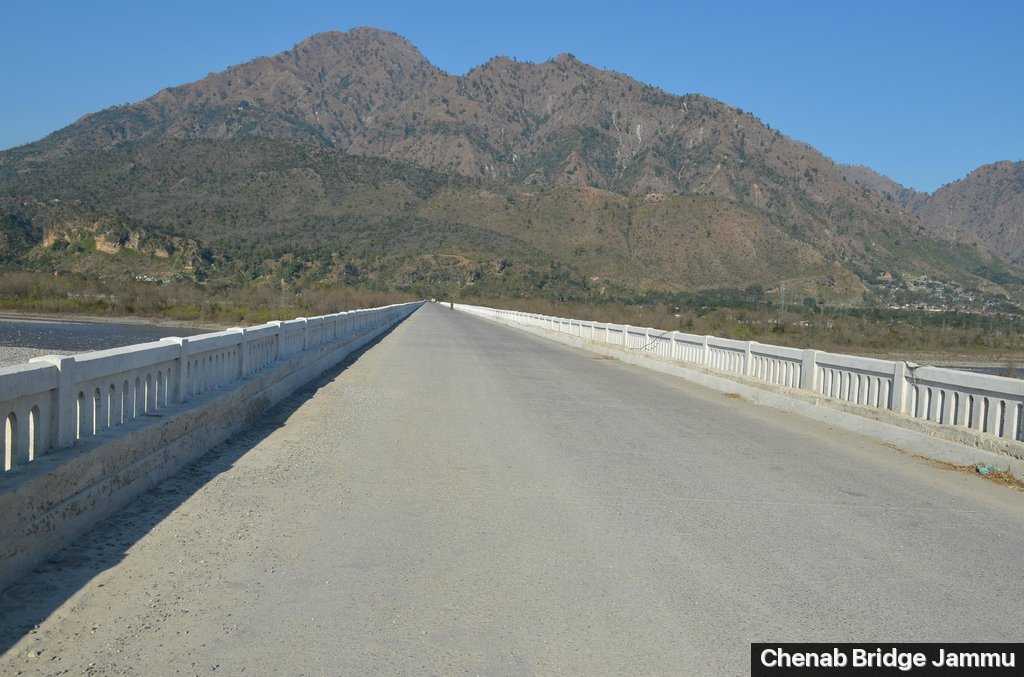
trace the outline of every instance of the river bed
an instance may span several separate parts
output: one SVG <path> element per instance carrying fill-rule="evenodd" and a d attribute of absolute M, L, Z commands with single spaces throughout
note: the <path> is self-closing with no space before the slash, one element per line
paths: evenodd
<path fill-rule="evenodd" d="M 48 354 L 67 354 L 118 347 L 157 340 L 164 337 L 193 335 L 210 331 L 191 327 L 137 323 L 120 323 L 2 318 L 0 322 L 0 366 L 10 366 L 26 362 L 32 357 Z"/>

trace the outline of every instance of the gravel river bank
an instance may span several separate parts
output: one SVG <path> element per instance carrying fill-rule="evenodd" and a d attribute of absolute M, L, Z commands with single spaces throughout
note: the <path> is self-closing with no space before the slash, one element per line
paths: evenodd
<path fill-rule="evenodd" d="M 66 354 L 111 348 L 157 340 L 164 337 L 193 335 L 211 330 L 201 328 L 137 323 L 106 322 L 73 320 L 0 318 L 0 367 L 21 364 L 36 356 L 50 354 Z"/>

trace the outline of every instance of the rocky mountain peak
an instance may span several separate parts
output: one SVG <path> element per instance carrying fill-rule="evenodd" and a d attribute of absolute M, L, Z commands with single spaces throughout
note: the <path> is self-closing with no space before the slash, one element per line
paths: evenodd
<path fill-rule="evenodd" d="M 839 166 L 813 148 L 773 130 L 751 114 L 700 94 L 677 96 L 617 72 L 595 68 L 564 52 L 538 64 L 496 56 L 463 76 L 451 76 L 429 62 L 415 46 L 397 34 L 371 27 L 315 34 L 280 54 L 247 62 L 187 85 L 167 89 L 144 101 L 99 112 L 39 142 L 0 156 L 0 165 L 33 156 L 38 159 L 116 148 L 120 144 L 145 140 L 231 140 L 255 138 L 294 141 L 361 156 L 408 163 L 444 174 L 525 186 L 593 188 L 628 196 L 655 194 L 696 195 L 725 199 L 769 215 L 796 237 L 824 251 L 834 260 L 866 260 L 870 248 L 885 240 L 905 241 L 890 234 L 905 226 L 919 226 L 911 211 L 932 220 L 923 203 L 944 205 L 942 236 L 949 235 L 950 205 L 905 188 L 867 168 Z M 993 177 L 1015 176 L 1012 165 L 997 164 L 968 179 L 979 184 L 983 175 L 1003 195 L 1014 182 Z M 1015 222 L 1011 214 L 999 223 Z"/>

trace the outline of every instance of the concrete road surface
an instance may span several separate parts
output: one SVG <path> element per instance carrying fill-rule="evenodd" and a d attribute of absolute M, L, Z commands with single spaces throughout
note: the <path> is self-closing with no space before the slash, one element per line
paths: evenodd
<path fill-rule="evenodd" d="M 5 594 L 0 602 L 1 674 L 274 675 L 746 675 L 750 641 L 995 641 L 1024 639 L 1024 493 L 967 474 L 945 470 L 875 443 L 643 370 L 591 355 L 437 306 L 426 306 L 347 368 L 290 401 L 251 433 L 218 448 L 195 466 L 145 496 Z"/>

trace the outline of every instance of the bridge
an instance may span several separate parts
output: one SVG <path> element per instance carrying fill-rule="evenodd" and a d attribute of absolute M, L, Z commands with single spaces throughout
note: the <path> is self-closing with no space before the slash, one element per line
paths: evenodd
<path fill-rule="evenodd" d="M 14 572 L 13 543 L 28 548 L 50 528 L 66 529 L 65 542 L 18 570 L 0 599 L 0 674 L 745 674 L 750 641 L 1013 641 L 1024 626 L 1019 570 L 1024 549 L 1024 494 L 926 457 L 917 448 L 1015 461 L 1017 418 L 1007 379 L 956 383 L 936 371 L 906 384 L 898 380 L 902 366 L 861 365 L 831 357 L 606 325 L 428 303 L 363 315 L 359 331 L 345 315 L 223 334 L 206 345 L 167 341 L 151 387 L 116 384 L 132 397 L 96 398 L 69 413 L 29 459 L 26 435 L 8 430 L 10 470 L 0 482 L 4 566 Z M 49 520 L 43 525 L 19 506 L 41 481 L 52 481 L 62 467 L 99 453 L 123 459 L 125 435 L 137 445 L 187 439 L 129 481 L 153 486 L 78 528 L 59 505 L 75 505 L 94 514 L 121 494 L 109 488 L 82 504 L 79 491 L 55 504 L 30 503 Z M 61 365 L 43 361 L 21 369 L 48 369 L 46 377 L 18 381 L 17 403 L 45 427 L 44 399 L 76 402 L 60 389 Z M 191 355 L 225 354 L 200 365 L 201 385 Z M 210 430 L 219 421 L 235 433 L 222 440 Z M 109 463 L 79 472 L 117 471 Z M 236 426 L 223 417 L 248 411 Z"/>

